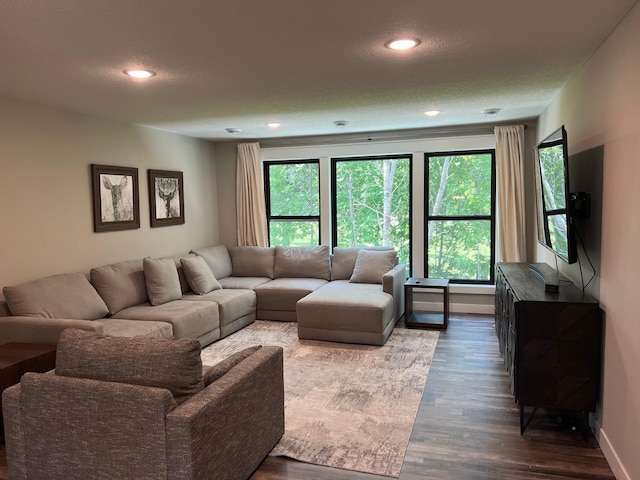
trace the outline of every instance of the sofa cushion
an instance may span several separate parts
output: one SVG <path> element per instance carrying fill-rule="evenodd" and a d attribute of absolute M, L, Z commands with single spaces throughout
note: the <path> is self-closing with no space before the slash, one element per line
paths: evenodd
<path fill-rule="evenodd" d="M 358 253 L 361 249 L 374 250 L 393 250 L 393 247 L 385 246 L 377 246 L 373 247 L 334 247 L 331 269 L 331 280 L 349 280 L 352 275 Z"/>
<path fill-rule="evenodd" d="M 221 377 L 232 368 L 244 360 L 252 355 L 261 348 L 261 344 L 256 346 L 248 347 L 229 356 L 215 365 L 211 366 L 205 365 L 203 368 L 203 374 L 205 387 L 209 385 Z"/>
<path fill-rule="evenodd" d="M 120 337 L 111 337 L 77 329 L 67 329 L 61 333 L 57 346 L 56 363 L 56 375 L 132 384 L 169 389 L 179 404 L 204 388 L 200 343 L 195 339 L 174 339 L 139 337 L 126 338 Z"/>
<path fill-rule="evenodd" d="M 190 258 L 182 258 L 181 263 L 188 282 L 192 289 L 196 294 L 203 295 L 208 293 L 214 290 L 222 288 L 211 269 L 203 257 L 198 256 Z"/>
<path fill-rule="evenodd" d="M 143 267 L 149 300 L 152 305 L 158 305 L 166 303 L 170 301 L 180 299 L 182 294 L 178 273 L 175 262 L 172 258 L 162 258 L 158 259 L 150 258 L 143 258 Z"/>
<path fill-rule="evenodd" d="M 109 310 L 109 313 L 114 314 L 122 309 L 148 301 L 148 297 L 142 259 L 137 260 L 131 260 L 103 266 L 92 268 L 90 272 L 91 282 L 105 302 Z"/>
<path fill-rule="evenodd" d="M 325 245 L 320 245 L 311 247 L 290 247 L 276 246 L 276 253 L 274 275 L 275 278 L 315 278 L 319 279 L 330 280 L 329 246 Z"/>
<path fill-rule="evenodd" d="M 108 313 L 107 306 L 83 273 L 71 273 L 51 276 L 15 286 L 4 287 L 3 292 L 12 315 L 19 316 L 93 320 L 105 317 Z"/>
<path fill-rule="evenodd" d="M 188 301 L 202 301 L 215 302 L 218 306 L 220 327 L 228 325 L 240 318 L 256 312 L 256 294 L 253 290 L 237 289 L 218 289 L 203 295 L 197 295 L 192 293 L 188 293 L 183 296 L 181 300 Z"/>
<path fill-rule="evenodd" d="M 203 257 L 211 269 L 217 279 L 225 278 L 232 275 L 232 262 L 227 248 L 223 245 L 218 245 L 195 250 L 191 252 L 199 256 Z"/>
<path fill-rule="evenodd" d="M 380 251 L 363 249 L 358 252 L 354 266 L 353 273 L 350 278 L 350 282 L 357 283 L 366 283 L 381 284 L 383 275 L 393 268 L 397 253 L 395 250 L 388 250 Z"/>
<path fill-rule="evenodd" d="M 174 256 L 173 259 L 175 263 L 180 283 L 181 291 L 183 294 L 191 291 L 191 289 L 183 269 L 181 262 L 181 258 L 188 258 L 195 257 L 195 254 L 191 253 L 187 255 Z"/>
<path fill-rule="evenodd" d="M 242 247 L 228 247 L 232 263 L 232 275 L 236 277 L 261 277 L 274 278 L 274 271 L 276 247 L 264 247 L 244 246 Z"/>

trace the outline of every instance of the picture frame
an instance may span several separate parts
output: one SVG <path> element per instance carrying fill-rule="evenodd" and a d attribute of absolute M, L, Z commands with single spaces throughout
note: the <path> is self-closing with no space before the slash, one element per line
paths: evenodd
<path fill-rule="evenodd" d="M 91 164 L 93 209 L 94 232 L 101 232 L 140 229 L 138 168 Z"/>
<path fill-rule="evenodd" d="M 158 227 L 185 224 L 183 171 L 153 170 L 149 169 L 148 172 L 148 181 L 150 216 L 150 221 L 151 227 Z"/>

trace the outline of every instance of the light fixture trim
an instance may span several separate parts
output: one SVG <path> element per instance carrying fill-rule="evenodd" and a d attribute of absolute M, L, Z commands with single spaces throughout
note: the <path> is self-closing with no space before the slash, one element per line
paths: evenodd
<path fill-rule="evenodd" d="M 400 51 L 404 51 L 409 50 L 416 47 L 422 43 L 419 39 L 410 37 L 403 37 L 390 40 L 385 43 L 385 47 L 393 50 Z"/>
<path fill-rule="evenodd" d="M 501 108 L 489 108 L 482 110 L 481 113 L 486 116 L 494 116 L 498 114 L 501 110 Z"/>
<path fill-rule="evenodd" d="M 240 128 L 230 127 L 229 128 L 225 128 L 225 131 L 230 134 L 237 134 L 241 132 L 242 131 Z"/>
<path fill-rule="evenodd" d="M 440 110 L 432 109 L 433 110 L 428 110 L 424 112 L 425 115 L 432 118 L 438 116 L 441 112 Z"/>
<path fill-rule="evenodd" d="M 349 122 L 346 120 L 337 120 L 333 122 L 336 126 L 341 127 L 345 127 L 347 126 Z"/>
<path fill-rule="evenodd" d="M 272 122 L 268 122 L 266 125 L 270 128 L 275 129 L 280 127 L 281 125 L 281 123 L 279 122 L 275 122 L 276 121 Z"/>
<path fill-rule="evenodd" d="M 145 79 L 150 78 L 156 75 L 156 72 L 147 69 L 137 68 L 133 68 L 129 69 L 122 70 L 124 74 L 132 78 L 139 79 Z"/>

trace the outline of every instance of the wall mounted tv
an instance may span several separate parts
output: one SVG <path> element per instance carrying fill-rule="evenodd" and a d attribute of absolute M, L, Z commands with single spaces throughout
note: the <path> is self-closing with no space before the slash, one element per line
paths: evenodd
<path fill-rule="evenodd" d="M 569 187 L 569 171 L 567 141 L 567 135 L 564 125 L 546 138 L 534 150 L 536 187 L 537 217 L 538 243 L 540 243 L 566 262 L 571 264 L 577 262 L 578 258 L 574 225 L 573 207 Z"/>

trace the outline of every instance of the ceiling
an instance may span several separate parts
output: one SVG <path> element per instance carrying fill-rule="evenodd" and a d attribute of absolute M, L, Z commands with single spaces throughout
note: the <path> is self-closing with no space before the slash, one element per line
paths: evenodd
<path fill-rule="evenodd" d="M 612 32 L 638 0 L 182 0 L 40 0 L 4 1 L 0 1 L 0 95 L 33 101 L 75 111 L 205 139 L 218 140 L 258 139 L 365 132 L 378 132 L 474 124 L 511 122 L 539 116 L 556 94 Z M 397 36 L 413 36 L 423 41 L 416 49 L 400 53 L 384 48 L 385 42 Z M 121 72 L 130 67 L 145 67 L 158 73 L 148 80 L 131 80 Z M 499 107 L 501 112 L 490 118 L 480 111 Z M 433 119 L 423 114 L 432 108 L 443 112 Z M 276 130 L 265 126 L 270 120 L 283 124 Z M 241 133 L 230 135 L 225 128 L 240 128 Z M 334 121 L 348 121 L 346 126 L 335 126 Z"/>

